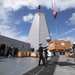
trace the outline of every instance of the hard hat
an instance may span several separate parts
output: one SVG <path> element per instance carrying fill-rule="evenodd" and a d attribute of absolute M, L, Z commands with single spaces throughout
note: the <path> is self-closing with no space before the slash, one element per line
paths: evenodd
<path fill-rule="evenodd" d="M 41 46 L 43 44 L 41 43 L 38 45 Z"/>
<path fill-rule="evenodd" d="M 75 42 L 72 43 L 75 44 Z"/>
<path fill-rule="evenodd" d="M 48 42 L 52 41 L 51 40 L 50 37 L 47 37 L 46 40 Z"/>
<path fill-rule="evenodd" d="M 75 47 L 75 42 L 73 42 L 73 47 Z"/>

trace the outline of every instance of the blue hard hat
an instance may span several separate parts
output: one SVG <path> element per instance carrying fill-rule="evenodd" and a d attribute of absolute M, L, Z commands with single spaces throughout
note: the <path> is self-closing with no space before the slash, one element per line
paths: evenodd
<path fill-rule="evenodd" d="M 38 45 L 41 46 L 43 44 L 41 43 Z"/>

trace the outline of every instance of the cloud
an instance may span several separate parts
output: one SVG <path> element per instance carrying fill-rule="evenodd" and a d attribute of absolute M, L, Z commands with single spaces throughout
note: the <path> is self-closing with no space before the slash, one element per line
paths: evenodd
<path fill-rule="evenodd" d="M 1 35 L 8 36 L 11 38 L 15 38 L 13 37 L 16 36 L 17 32 L 15 32 L 16 30 L 16 28 L 12 27 L 11 29 L 11 26 L 7 25 L 0 25 L 0 31 Z"/>
<path fill-rule="evenodd" d="M 3 7 L 10 11 L 13 11 L 11 10 L 16 11 L 18 10 L 24 6 L 29 8 L 30 9 L 36 9 L 38 6 L 39 5 L 46 7 L 47 9 L 52 8 L 52 4 L 53 4 L 53 5 L 57 10 L 62 11 L 66 10 L 67 9 L 75 8 L 75 0 L 17 0 L 19 1 L 15 0 L 2 0 Z M 52 2 L 53 2 L 54 3 L 52 3 Z"/>
<path fill-rule="evenodd" d="M 13 11 L 11 10 L 16 11 L 18 10 L 24 6 L 29 8 L 30 9 L 35 9 L 39 6 L 38 5 L 44 6 L 48 8 L 52 7 L 51 6 L 51 0 L 17 0 L 19 1 L 15 0 L 3 0 L 3 4 L 4 8 L 5 8 L 10 11 Z"/>
<path fill-rule="evenodd" d="M 18 21 L 17 19 L 15 22 L 16 25 L 19 25 L 20 23 L 19 19 Z"/>
<path fill-rule="evenodd" d="M 16 39 L 21 40 L 19 41 L 27 42 L 27 38 L 29 37 L 25 36 L 18 36 L 20 37 L 16 37 Z"/>
<path fill-rule="evenodd" d="M 23 16 L 23 21 L 28 22 L 30 22 L 31 23 L 33 19 L 34 15 L 33 16 L 30 12 L 28 15 Z"/>
<path fill-rule="evenodd" d="M 17 0 L 19 1 L 15 0 L 3 0 L 3 4 L 4 8 L 8 9 L 9 11 L 13 10 L 14 11 L 18 10 L 24 6 L 25 6 L 31 9 L 35 9 L 37 4 L 37 1 L 35 0 L 31 1 L 33 0 Z"/>
<path fill-rule="evenodd" d="M 15 26 L 14 27 L 12 21 L 10 17 L 11 13 L 10 11 L 17 11 L 23 7 L 27 7 L 32 10 L 32 9 L 36 9 L 38 6 L 39 5 L 46 7 L 47 9 L 51 8 L 52 10 L 52 2 L 51 1 L 53 0 L 0 0 L 0 31 L 2 35 L 8 36 L 12 38 L 23 40 L 26 41 L 24 40 L 28 37 L 26 36 L 20 36 L 21 31 L 20 34 Z M 55 0 L 56 2 L 56 9 L 60 11 L 63 11 L 67 9 L 75 8 L 75 0 Z M 23 20 L 26 22 L 31 22 L 33 17 L 33 15 L 29 13 L 29 14 L 23 17 Z M 73 23 L 73 18 L 68 20 L 71 21 L 69 22 Z M 64 34 L 62 35 L 65 35 L 73 31 L 75 30 L 73 30 Z M 19 24 L 21 22 L 18 21 L 16 22 L 15 23 L 15 24 Z"/>
<path fill-rule="evenodd" d="M 11 26 L 5 25 L 0 25 L 0 29 L 9 29 L 10 27 Z"/>
<path fill-rule="evenodd" d="M 65 40 L 73 42 L 75 41 L 75 38 L 71 36 L 63 38 L 58 38 L 61 40 Z M 63 36 L 69 34 L 73 32 L 75 32 L 75 28 L 74 28 L 70 30 L 66 32 L 65 32 L 62 34 L 57 37 Z"/>
<path fill-rule="evenodd" d="M 75 0 L 55 0 L 56 2 L 56 8 L 60 10 L 58 11 L 63 11 L 68 9 L 75 8 Z"/>
<path fill-rule="evenodd" d="M 11 38 L 15 39 L 26 42 L 27 36 L 20 36 L 21 32 L 19 32 L 18 33 L 17 28 L 9 26 L 10 25 L 0 25 L 0 35 L 6 36 Z"/>
<path fill-rule="evenodd" d="M 8 23 L 8 17 L 9 15 L 7 11 L 5 11 L 5 7 L 4 9 L 1 3 L 0 4 L 1 4 L 0 7 L 0 24 Z"/>
<path fill-rule="evenodd" d="M 69 34 L 75 31 L 75 28 L 74 28 L 70 30 L 65 32 L 62 34 L 57 37 Z"/>
<path fill-rule="evenodd" d="M 64 37 L 66 38 L 61 38 L 58 40 L 64 40 L 68 41 L 75 42 L 75 38 L 73 37 Z"/>
<path fill-rule="evenodd" d="M 16 28 L 14 27 L 12 27 L 8 25 L 0 25 L 0 31 L 1 35 L 8 36 L 12 38 L 13 38 L 18 34 L 20 33 L 16 32 Z"/>
<path fill-rule="evenodd" d="M 17 40 L 20 40 L 25 42 L 26 41 L 27 36 L 20 36 L 21 32 L 18 32 L 18 30 L 17 27 L 15 25 L 13 25 L 14 23 L 12 23 L 12 20 L 10 16 L 11 16 L 11 13 L 8 10 L 6 10 L 6 8 L 3 6 L 3 4 L 5 0 L 0 0 L 0 35 L 7 36 L 7 37 L 10 37 L 10 38 L 17 39 Z M 19 24 L 20 22 L 19 20 L 15 21 L 15 24 Z M 9 5 L 9 3 L 6 4 Z M 9 1 L 9 0 L 6 1 Z M 10 0 L 11 1 L 11 0 Z M 13 5 L 14 6 L 14 5 Z"/>
<path fill-rule="evenodd" d="M 68 21 L 65 22 L 69 25 L 75 25 L 75 13 L 73 13 L 71 17 L 70 17 Z"/>
<path fill-rule="evenodd" d="M 15 39 L 26 42 L 26 40 L 27 36 L 20 36 L 21 32 L 18 32 L 17 28 L 15 26 L 11 25 L 11 21 L 10 19 L 10 23 L 8 19 L 9 19 L 8 13 L 6 12 L 0 11 L 1 17 L 3 18 L 0 18 L 0 35 L 6 36 L 11 38 Z M 18 20 L 16 24 L 20 23 L 18 22 Z M 2 10 L 3 10 L 3 9 L 2 8 Z M 8 14 L 5 14 L 6 13 Z M 18 38 L 18 36 L 19 36 L 19 37 Z"/>

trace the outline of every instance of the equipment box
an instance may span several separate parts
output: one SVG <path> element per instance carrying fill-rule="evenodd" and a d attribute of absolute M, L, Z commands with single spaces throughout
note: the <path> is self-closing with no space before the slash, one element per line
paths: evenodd
<path fill-rule="evenodd" d="M 26 56 L 30 56 L 30 51 L 27 51 Z"/>
<path fill-rule="evenodd" d="M 19 51 L 18 53 L 18 57 L 23 57 L 27 56 L 27 52 L 23 51 Z"/>
<path fill-rule="evenodd" d="M 32 57 L 38 57 L 38 53 L 36 52 L 31 52 L 30 55 Z"/>
<path fill-rule="evenodd" d="M 64 51 L 68 48 L 71 47 L 71 42 L 70 41 L 58 40 L 53 40 L 52 42 L 48 43 L 48 49 L 51 51 Z"/>

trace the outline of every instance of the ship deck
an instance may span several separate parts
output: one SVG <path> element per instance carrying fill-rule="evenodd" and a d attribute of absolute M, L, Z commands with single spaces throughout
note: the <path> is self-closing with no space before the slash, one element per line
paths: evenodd
<path fill-rule="evenodd" d="M 0 59 L 0 75 L 65 75 L 63 74 L 68 75 L 75 75 L 75 65 L 74 58 L 68 58 L 64 55 L 60 55 L 60 56 L 51 57 L 50 60 L 46 65 L 47 66 L 40 65 L 42 66 L 38 66 L 38 58 L 27 57 L 23 58 L 8 58 Z"/>

